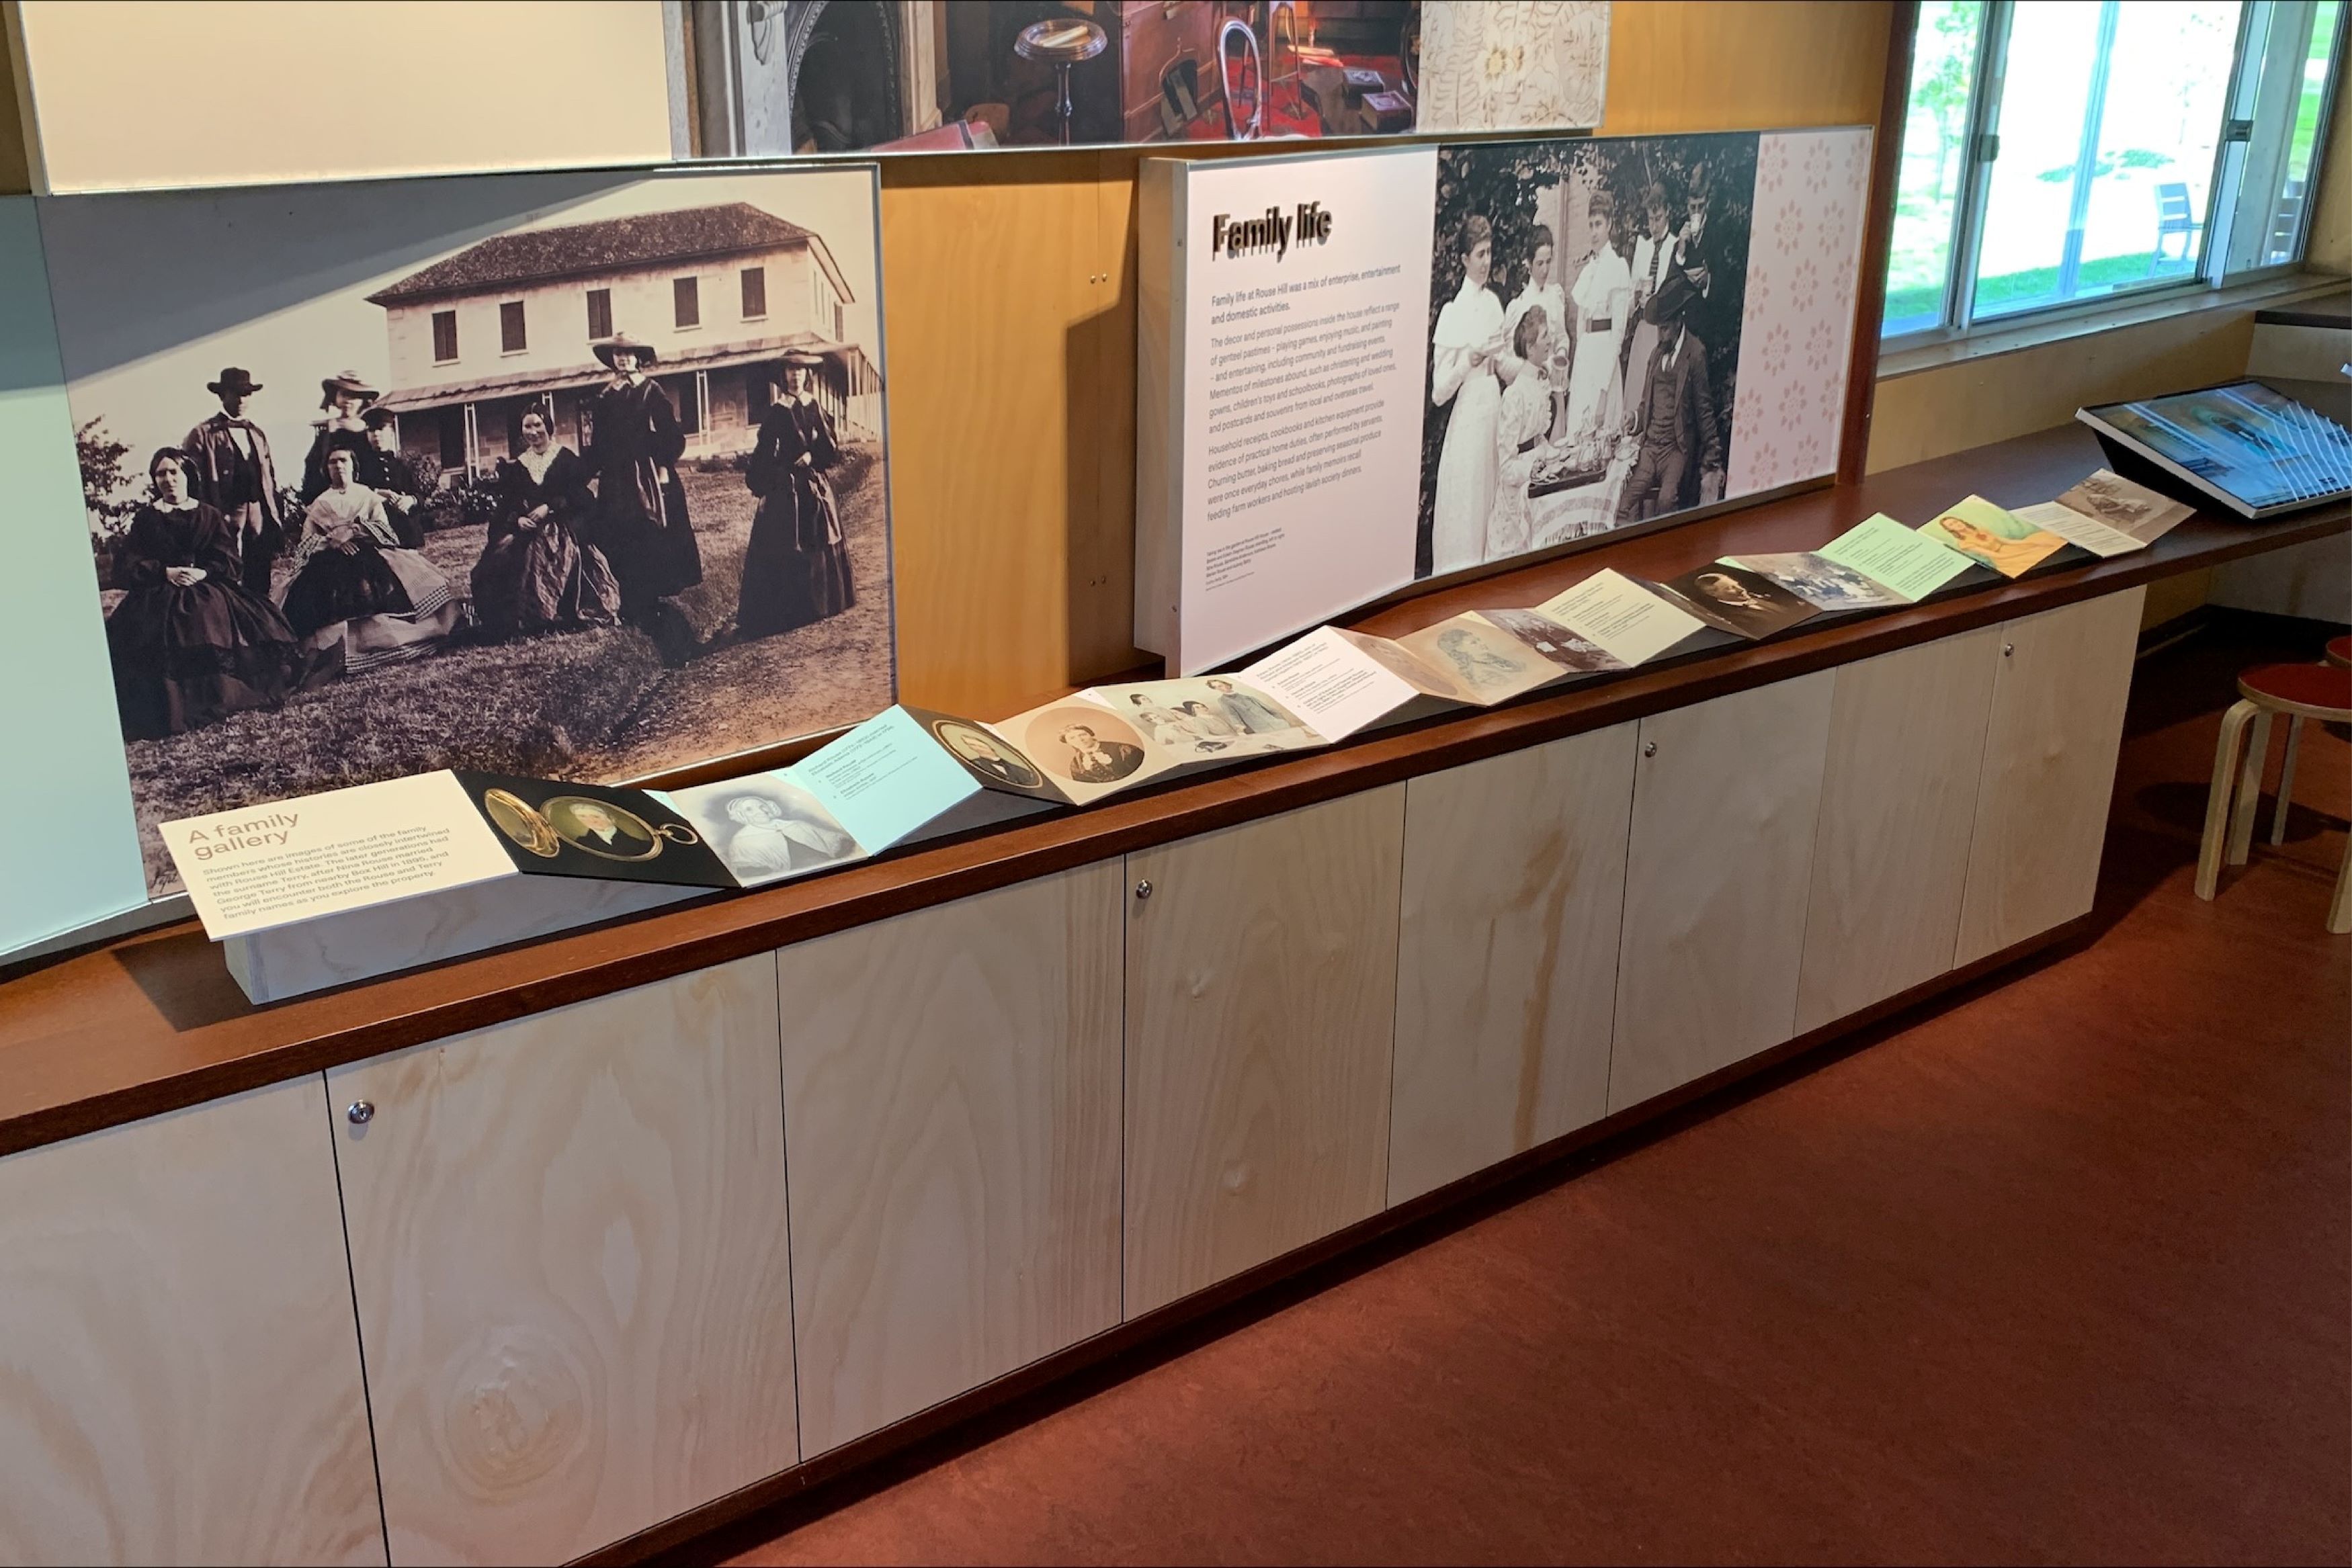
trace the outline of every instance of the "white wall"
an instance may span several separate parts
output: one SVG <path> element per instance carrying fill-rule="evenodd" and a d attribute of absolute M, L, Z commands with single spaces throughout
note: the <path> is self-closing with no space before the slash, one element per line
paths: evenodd
<path fill-rule="evenodd" d="M 397 303 L 389 313 L 392 388 L 404 390 L 520 373 L 573 370 L 593 363 L 587 334 L 586 293 L 593 287 L 611 288 L 614 329 L 654 345 L 664 363 L 694 348 L 814 329 L 829 339 L 834 329 L 829 307 L 822 325 L 813 319 L 810 272 L 821 273 L 806 247 L 727 256 L 718 261 L 577 278 L 452 300 L 445 297 Z M 452 308 L 458 312 L 458 360 L 438 364 L 432 358 L 431 316 Z M 690 275 L 699 279 L 700 326 L 686 331 L 675 328 L 673 279 Z M 740 273 L 751 265 L 766 267 L 766 318 L 747 322 L 742 317 Z M 518 298 L 525 304 L 526 350 L 516 354 L 502 353 L 499 305 Z"/>
<path fill-rule="evenodd" d="M 670 157 L 669 106 L 660 0 L 604 0 L 563 5 L 541 0 L 212 0 L 201 5 L 135 0 L 23 0 L 8 6 L 35 191 L 52 192 L 261 183 L 415 173 L 648 163 Z"/>

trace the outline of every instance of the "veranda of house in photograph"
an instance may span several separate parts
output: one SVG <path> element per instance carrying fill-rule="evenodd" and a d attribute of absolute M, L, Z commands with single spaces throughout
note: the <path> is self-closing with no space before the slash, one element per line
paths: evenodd
<path fill-rule="evenodd" d="M 738 202 L 505 234 L 480 242 L 367 297 L 385 311 L 392 381 L 382 405 L 396 416 L 400 450 L 418 470 L 445 485 L 488 476 L 497 462 L 522 451 L 521 415 L 534 407 L 550 418 L 554 439 L 583 451 L 591 442 L 594 395 L 611 376 L 593 354 L 593 342 L 624 332 L 655 347 L 654 374 L 676 405 L 690 458 L 740 455 L 754 446 L 761 415 L 774 399 L 786 352 L 818 355 L 815 394 L 845 439 L 879 438 L 881 377 L 862 347 L 845 340 L 845 309 L 856 298 L 820 235 L 747 203 Z"/>

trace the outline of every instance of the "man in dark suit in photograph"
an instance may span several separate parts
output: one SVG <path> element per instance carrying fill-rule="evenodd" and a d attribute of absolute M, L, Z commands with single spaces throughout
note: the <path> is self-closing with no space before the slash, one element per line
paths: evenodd
<path fill-rule="evenodd" d="M 261 388 L 242 367 L 227 367 L 205 388 L 218 400 L 221 409 L 192 428 L 182 443 L 194 477 L 193 497 L 218 510 L 236 532 L 240 559 L 240 582 L 247 591 L 265 598 L 270 594 L 272 568 L 285 539 L 273 459 L 267 435 L 242 413 L 246 402 Z"/>
<path fill-rule="evenodd" d="M 1687 327 L 1710 351 L 1728 348 L 1738 332 L 1744 307 L 1745 248 L 1741 236 L 1714 213 L 1713 175 L 1707 165 L 1694 169 L 1687 192 L 1685 221 L 1676 238 L 1676 265 L 1696 290 L 1686 316 Z"/>
<path fill-rule="evenodd" d="M 1721 474 L 1724 457 L 1705 344 L 1689 329 L 1686 319 L 1696 292 L 1685 277 L 1671 275 L 1644 310 L 1659 332 L 1640 404 L 1627 412 L 1627 428 L 1640 442 L 1618 506 L 1619 526 L 1652 518 L 1694 505 L 1701 474 Z"/>

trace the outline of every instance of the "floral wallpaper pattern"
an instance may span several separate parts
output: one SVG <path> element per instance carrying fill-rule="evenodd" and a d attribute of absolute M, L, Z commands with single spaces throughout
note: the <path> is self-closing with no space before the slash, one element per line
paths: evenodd
<path fill-rule="evenodd" d="M 1837 465 L 1873 143 L 1867 128 L 1764 133 L 1759 150 L 1751 234 L 1758 237 L 1749 258 L 1726 493 L 1732 497 L 1832 473 Z"/>
<path fill-rule="evenodd" d="M 1605 99 L 1610 12 L 1608 0 L 1424 0 L 1422 21 L 1422 50 L 1416 128 L 1420 131 L 1590 128 L 1600 124 Z"/>

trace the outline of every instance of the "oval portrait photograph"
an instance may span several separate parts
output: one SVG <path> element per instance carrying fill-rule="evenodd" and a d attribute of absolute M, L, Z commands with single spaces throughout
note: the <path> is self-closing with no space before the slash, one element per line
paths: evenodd
<path fill-rule="evenodd" d="M 663 841 L 653 827 L 627 810 L 587 798 L 565 796 L 550 800 L 545 805 L 545 816 L 561 840 L 590 853 L 609 859 L 626 861 L 652 859 L 661 852 Z"/>
<path fill-rule="evenodd" d="M 1042 787 L 1045 781 L 1035 768 L 1008 743 L 966 721 L 943 717 L 930 725 L 934 737 L 972 771 L 1014 789 L 1029 789 Z"/>
<path fill-rule="evenodd" d="M 1126 779 L 1144 763 L 1146 753 L 1142 737 L 1121 717 L 1099 706 L 1073 705 L 1047 709 L 1033 718 L 1025 737 L 1029 755 L 1046 769 L 1079 785 L 1105 785 Z"/>

